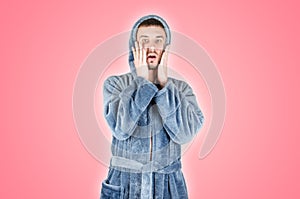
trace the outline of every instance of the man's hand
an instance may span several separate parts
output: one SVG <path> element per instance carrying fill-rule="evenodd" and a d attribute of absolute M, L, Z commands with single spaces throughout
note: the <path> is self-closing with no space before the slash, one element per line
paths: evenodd
<path fill-rule="evenodd" d="M 132 50 L 134 58 L 134 64 L 136 68 L 137 75 L 142 77 L 150 81 L 149 78 L 148 69 L 147 60 L 146 51 L 142 46 L 141 47 L 137 41 L 135 43 L 135 47 L 136 48 L 132 47 Z"/>
<path fill-rule="evenodd" d="M 170 46 L 168 44 L 165 49 L 162 55 L 160 63 L 158 67 L 158 71 L 157 78 L 158 82 L 162 88 L 163 87 L 164 87 L 167 82 L 168 79 L 167 68 L 168 55 Z"/>

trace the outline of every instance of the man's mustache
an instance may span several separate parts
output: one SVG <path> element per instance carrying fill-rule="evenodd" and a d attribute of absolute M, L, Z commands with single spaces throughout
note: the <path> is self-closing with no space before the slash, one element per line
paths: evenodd
<path fill-rule="evenodd" d="M 149 52 L 151 53 L 147 53 L 147 57 L 151 57 L 154 58 L 158 57 L 158 54 L 153 52 Z"/>
<path fill-rule="evenodd" d="M 146 51 L 146 55 L 147 57 L 152 56 L 159 57 L 159 52 L 156 51 L 158 50 L 151 50 L 147 49 Z"/>

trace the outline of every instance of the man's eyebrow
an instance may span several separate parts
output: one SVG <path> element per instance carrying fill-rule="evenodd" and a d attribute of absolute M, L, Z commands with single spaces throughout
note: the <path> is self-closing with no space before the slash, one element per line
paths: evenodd
<path fill-rule="evenodd" d="M 164 36 L 160 35 L 158 36 L 155 37 L 157 38 L 164 38 Z"/>
<path fill-rule="evenodd" d="M 146 35 L 141 35 L 140 38 L 143 37 L 150 37 Z"/>

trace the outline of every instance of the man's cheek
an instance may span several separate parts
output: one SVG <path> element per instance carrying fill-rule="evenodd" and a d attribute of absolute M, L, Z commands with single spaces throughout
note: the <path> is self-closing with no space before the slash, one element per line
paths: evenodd
<path fill-rule="evenodd" d="M 163 51 L 161 50 L 157 50 L 156 53 L 159 57 L 160 58 L 162 54 Z"/>
<path fill-rule="evenodd" d="M 141 48 L 145 48 L 145 43 L 140 41 L 139 44 L 140 49 Z"/>

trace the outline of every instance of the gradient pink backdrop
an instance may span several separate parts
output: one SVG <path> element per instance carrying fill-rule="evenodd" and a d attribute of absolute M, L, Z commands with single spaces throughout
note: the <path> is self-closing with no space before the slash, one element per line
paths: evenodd
<path fill-rule="evenodd" d="M 225 124 L 220 138 L 214 150 L 204 160 L 198 160 L 199 146 L 193 144 L 183 158 L 183 167 L 191 199 L 290 198 L 300 198 L 300 156 L 299 99 L 300 45 L 299 6 L 297 1 L 225 1 L 185 1 L 179 4 L 172 1 L 129 1 L 125 4 L 114 1 L 32 1 L 2 1 L 0 7 L 1 33 L 1 92 L 1 154 L 0 177 L 1 181 L 0 198 L 48 199 L 53 198 L 92 199 L 99 198 L 101 182 L 107 175 L 107 168 L 94 159 L 85 149 L 78 136 L 74 125 L 72 109 L 72 94 L 74 82 L 80 66 L 90 51 L 97 45 L 113 35 L 129 29 L 140 16 L 151 13 L 159 14 L 167 20 L 173 30 L 186 34 L 204 47 L 217 65 L 224 82 L 227 98 L 227 108 Z"/>

